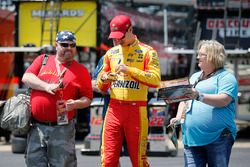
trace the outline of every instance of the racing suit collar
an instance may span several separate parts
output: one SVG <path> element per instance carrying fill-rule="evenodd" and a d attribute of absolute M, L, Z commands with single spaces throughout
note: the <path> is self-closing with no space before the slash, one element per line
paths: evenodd
<path fill-rule="evenodd" d="M 135 37 L 132 43 L 126 46 L 123 46 L 123 48 L 129 48 L 134 47 L 138 45 L 139 41 L 136 36 Z"/>

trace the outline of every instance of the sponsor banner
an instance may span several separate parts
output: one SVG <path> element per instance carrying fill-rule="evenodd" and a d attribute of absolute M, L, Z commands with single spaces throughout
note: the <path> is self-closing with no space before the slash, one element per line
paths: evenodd
<path fill-rule="evenodd" d="M 235 17 L 231 16 L 226 19 L 225 20 L 221 14 L 221 16 L 217 15 L 218 16 L 214 15 L 209 15 L 204 17 L 200 17 L 202 31 L 201 35 L 201 39 L 209 39 L 214 38 L 218 40 L 220 42 L 224 44 L 226 49 L 234 49 L 236 48 L 247 49 L 249 48 L 250 38 L 250 19 L 246 16 L 244 16 L 240 19 L 237 18 L 239 17 Z"/>
<path fill-rule="evenodd" d="M 228 19 L 225 21 L 224 19 L 220 19 L 208 18 L 206 24 L 206 30 L 209 30 L 218 29 L 218 34 L 220 38 L 224 38 L 226 34 L 226 37 L 232 37 L 249 38 L 250 36 L 250 19 L 246 18 L 243 18 L 239 20 L 238 18 L 232 18 Z M 225 31 L 224 29 L 226 26 L 226 33 L 223 31 Z"/>
<path fill-rule="evenodd" d="M 46 10 L 43 9 L 44 2 L 24 2 L 20 3 L 19 8 L 19 46 L 29 43 L 35 44 L 36 46 L 40 46 L 41 41 L 42 37 L 42 26 L 44 23 L 43 45 L 50 44 L 51 35 L 50 32 L 52 26 L 53 28 L 52 40 L 54 45 L 56 33 L 56 20 L 58 17 L 59 21 L 58 30 L 69 30 L 75 33 L 77 40 L 77 46 L 96 47 L 97 37 L 96 38 L 97 22 L 97 6 L 96 2 L 92 1 L 78 1 L 72 2 L 61 2 L 61 10 L 56 10 L 58 7 L 56 2 L 52 7 L 49 2 Z M 46 18 L 43 23 L 42 18 Z M 54 17 L 53 21 L 52 22 L 51 17 Z"/>

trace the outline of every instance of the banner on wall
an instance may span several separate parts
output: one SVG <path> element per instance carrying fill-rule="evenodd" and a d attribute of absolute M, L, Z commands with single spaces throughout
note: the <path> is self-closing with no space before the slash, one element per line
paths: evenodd
<path fill-rule="evenodd" d="M 48 45 L 51 38 L 49 32 L 51 24 L 55 30 L 56 24 L 55 19 L 52 25 L 50 21 L 51 16 L 55 16 L 54 19 L 58 16 L 59 20 L 58 30 L 69 30 L 75 33 L 77 40 L 77 46 L 96 47 L 97 43 L 97 37 L 96 33 L 97 29 L 97 5 L 95 1 L 77 1 L 73 2 L 71 1 L 69 2 L 62 2 L 60 12 L 58 12 L 51 10 L 44 11 L 42 7 L 44 2 L 24 2 L 20 3 L 19 8 L 19 41 L 19 46 L 29 43 L 35 44 L 36 46 L 40 46 L 42 35 L 42 17 L 44 16 L 48 19 L 44 23 L 44 31 L 43 38 L 44 40 L 43 45 L 47 43 Z M 55 41 L 56 31 L 53 31 L 52 37 L 52 41 Z M 55 3 L 54 10 L 57 4 Z M 50 9 L 49 4 L 47 9 Z"/>
<path fill-rule="evenodd" d="M 202 32 L 201 35 L 201 39 L 209 39 L 213 38 L 213 36 L 220 42 L 224 44 L 226 49 L 234 49 L 236 48 L 247 49 L 249 48 L 250 36 L 250 20 L 249 16 L 245 15 L 243 15 L 240 19 L 236 16 L 228 16 L 226 20 L 225 18 L 224 20 L 223 13 L 218 14 L 218 11 L 216 14 L 216 11 L 212 12 L 207 12 L 203 11 L 205 12 L 200 12 L 199 20 L 201 23 Z"/>

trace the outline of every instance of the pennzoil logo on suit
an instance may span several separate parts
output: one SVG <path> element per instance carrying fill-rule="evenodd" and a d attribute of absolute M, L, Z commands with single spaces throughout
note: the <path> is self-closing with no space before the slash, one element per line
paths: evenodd
<path fill-rule="evenodd" d="M 127 80 L 118 80 L 112 83 L 112 88 L 123 88 L 134 89 L 138 90 L 140 89 L 139 85 L 141 84 L 137 81 Z"/>

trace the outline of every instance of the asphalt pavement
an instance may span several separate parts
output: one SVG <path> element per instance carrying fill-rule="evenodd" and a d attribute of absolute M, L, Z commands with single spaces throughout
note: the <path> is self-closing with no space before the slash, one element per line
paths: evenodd
<path fill-rule="evenodd" d="M 243 132 L 239 133 L 238 138 L 234 144 L 231 156 L 229 167 L 249 167 L 250 165 L 250 128 L 249 128 Z M 10 144 L 6 144 L 4 141 L 0 141 L 0 167 L 25 167 L 24 156 L 24 154 L 13 154 L 11 151 L 11 146 Z M 149 157 L 149 162 L 152 167 L 182 167 L 184 163 L 183 162 L 183 146 L 179 140 L 179 148 L 178 153 L 176 157 Z M 83 142 L 78 140 L 76 145 L 78 165 L 80 167 L 100 167 L 100 156 L 91 156 L 83 155 L 81 154 L 81 150 L 83 146 Z M 130 162 L 129 157 L 125 156 L 124 156 L 120 158 L 120 162 L 122 167 L 130 167 L 132 166 Z"/>

